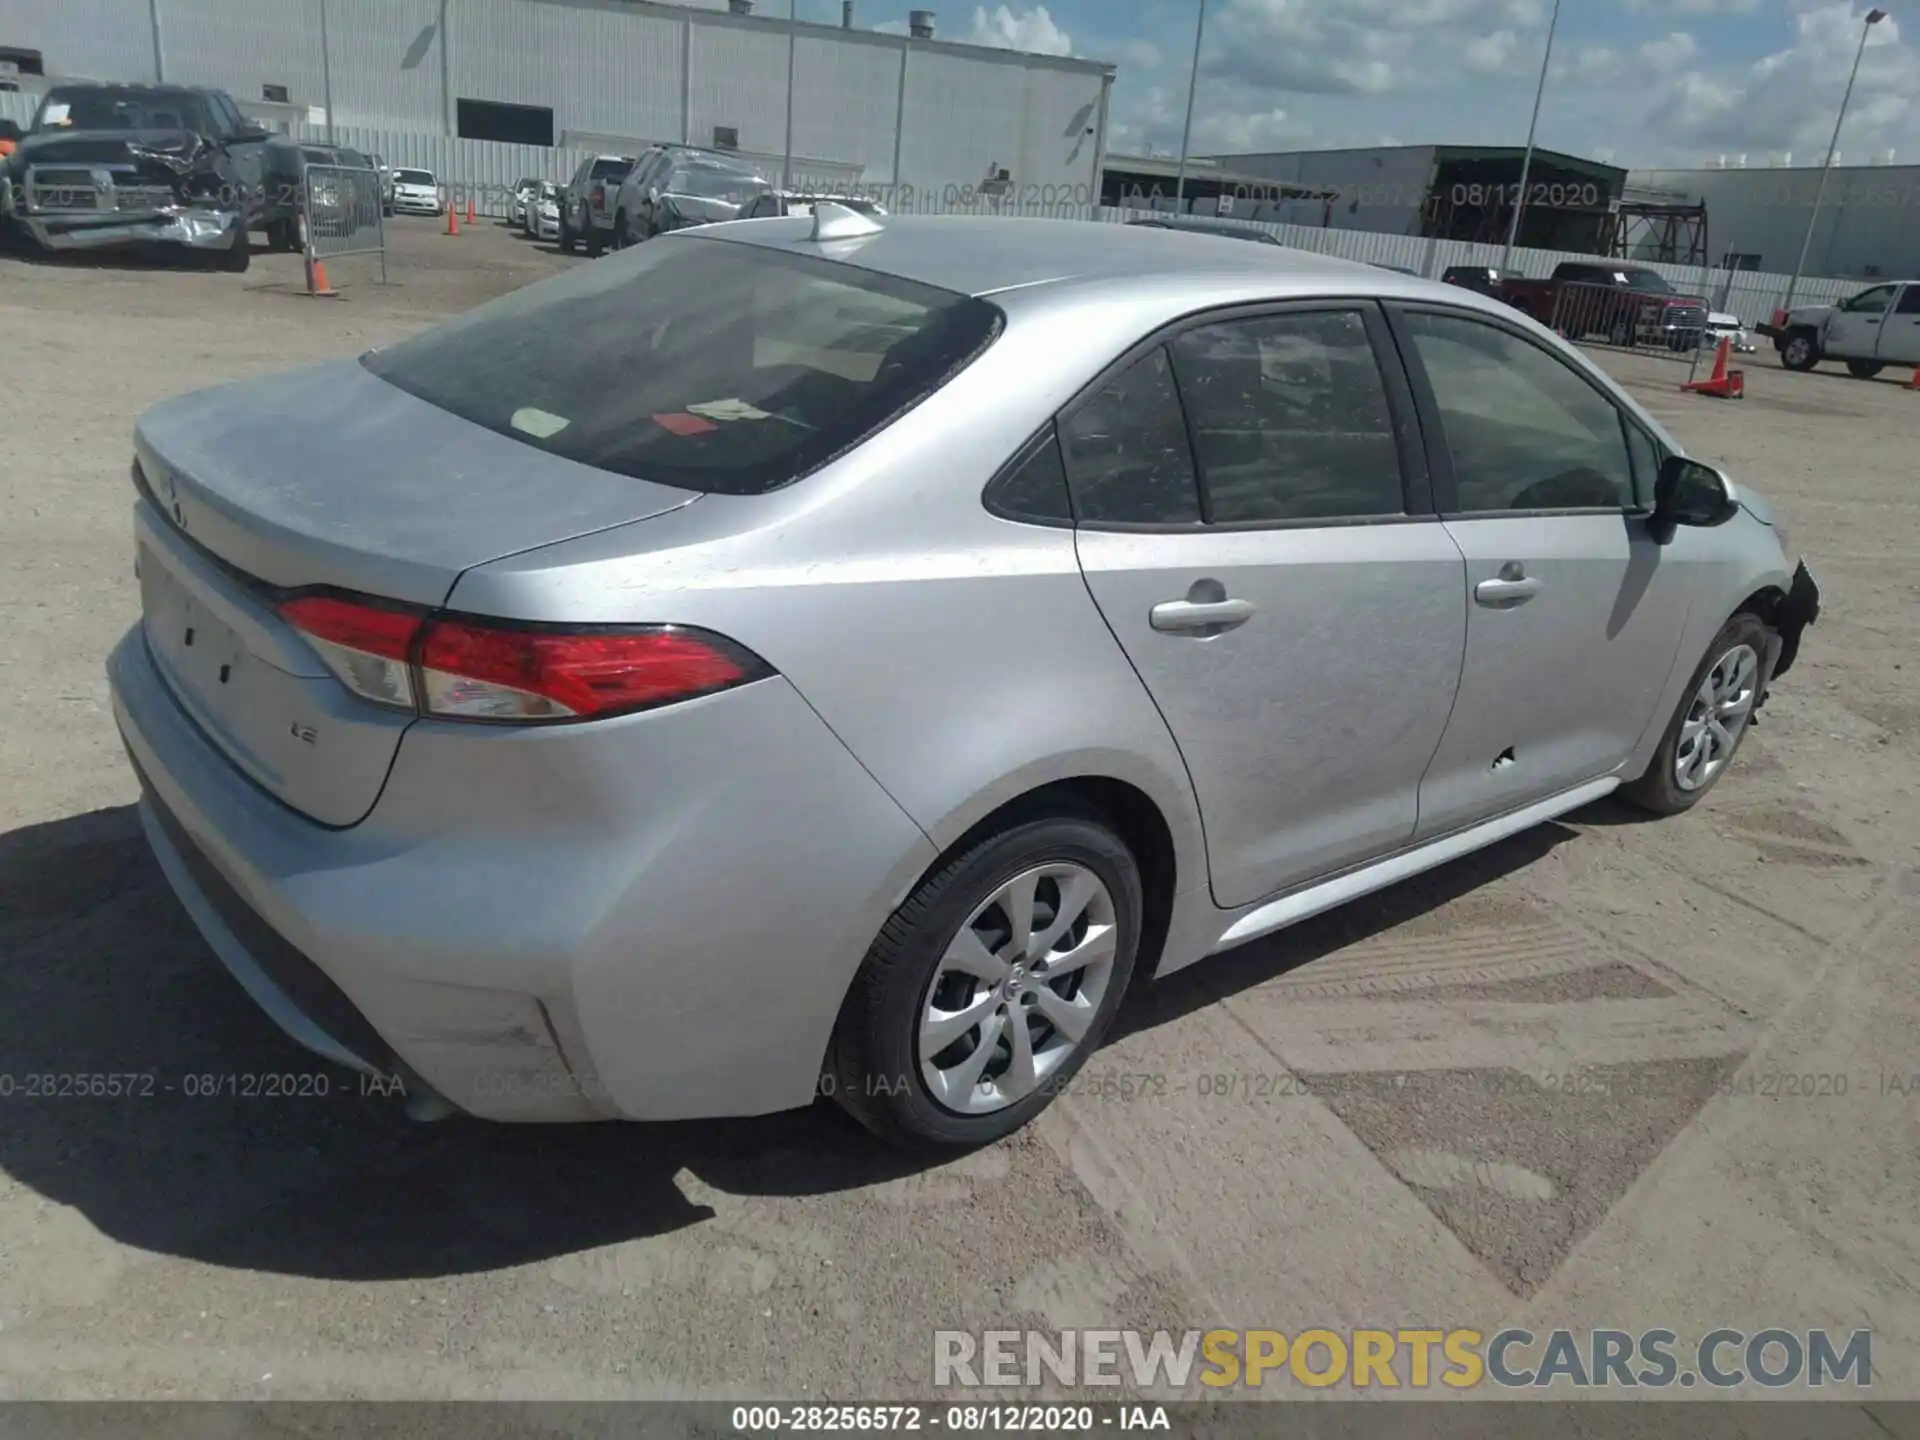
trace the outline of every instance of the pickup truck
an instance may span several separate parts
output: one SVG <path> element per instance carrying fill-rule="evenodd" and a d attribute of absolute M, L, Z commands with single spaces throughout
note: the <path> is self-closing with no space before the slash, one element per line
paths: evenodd
<path fill-rule="evenodd" d="M 1562 262 L 1547 279 L 1512 278 L 1492 283 L 1487 292 L 1574 340 L 1600 334 L 1617 346 L 1661 345 L 1680 351 L 1698 346 L 1707 327 L 1708 305 L 1704 298 L 1678 293 L 1661 273 L 1614 259 L 1591 262 Z"/>
<path fill-rule="evenodd" d="M 1842 360 L 1855 378 L 1870 379 L 1888 365 L 1920 367 L 1920 281 L 1880 283 L 1838 304 L 1797 307 L 1771 324 L 1755 327 L 1773 341 L 1786 369 L 1808 372 L 1824 360 Z"/>
<path fill-rule="evenodd" d="M 227 92 L 183 85 L 75 84 L 56 85 L 44 95 L 33 121 L 12 154 L 0 161 L 0 226 L 48 250 L 92 249 L 146 243 L 173 244 L 200 251 L 218 268 L 244 272 L 251 258 L 248 230 L 264 223 L 271 150 L 292 143 L 245 119 Z"/>

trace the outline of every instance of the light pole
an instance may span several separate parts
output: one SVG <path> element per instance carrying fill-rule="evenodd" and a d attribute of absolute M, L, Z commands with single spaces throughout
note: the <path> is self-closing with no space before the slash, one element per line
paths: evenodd
<path fill-rule="evenodd" d="M 793 144 L 794 92 L 795 74 L 795 55 L 797 31 L 797 0 L 789 0 L 789 51 L 787 73 L 786 120 L 782 175 L 782 192 L 791 189 L 791 164 Z"/>
<path fill-rule="evenodd" d="M 1872 27 L 1887 18 L 1888 11 L 1874 7 L 1865 14 L 1859 44 L 1837 117 L 1832 138 L 1823 166 L 1803 244 L 1782 305 L 1782 311 L 1790 311 L 1797 285 L 1806 264 L 1825 191 L 1835 156 L 1846 112 L 1864 54 L 1864 50 Z"/>
<path fill-rule="evenodd" d="M 1176 211 L 1184 211 L 1184 183 L 1186 171 L 1197 80 L 1206 11 L 1206 0 L 1199 0 L 1195 39 L 1176 183 Z"/>
<path fill-rule="evenodd" d="M 1546 40 L 1546 48 L 1542 63 L 1523 160 L 1519 186 L 1503 254 L 1502 269 L 1510 267 L 1525 199 L 1535 144 L 1538 120 L 1543 98 L 1560 8 L 1560 0 L 1555 0 Z"/>
<path fill-rule="evenodd" d="M 322 47 L 323 97 L 326 113 L 326 138 L 329 145 L 334 144 L 335 134 L 334 109 L 331 82 L 330 51 L 327 0 L 319 0 L 320 34 Z"/>

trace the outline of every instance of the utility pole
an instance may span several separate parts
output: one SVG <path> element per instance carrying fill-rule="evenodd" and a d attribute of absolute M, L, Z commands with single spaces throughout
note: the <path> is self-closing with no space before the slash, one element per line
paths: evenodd
<path fill-rule="evenodd" d="M 1502 260 L 1502 269 L 1510 268 L 1527 191 L 1538 123 L 1560 9 L 1561 0 L 1555 0 L 1548 31 L 1545 50 L 1525 150 L 1519 185 Z"/>
<path fill-rule="evenodd" d="M 1201 49 L 1206 11 L 1207 0 L 1199 0 L 1194 46 L 1176 184 L 1176 211 L 1184 211 L 1184 187 Z"/>
<path fill-rule="evenodd" d="M 1865 16 L 1859 44 L 1837 117 L 1830 145 L 1826 156 L 1803 243 L 1782 307 L 1783 312 L 1791 310 L 1797 286 L 1806 265 L 1825 191 L 1836 154 L 1847 108 L 1853 91 L 1871 28 L 1886 18 L 1888 11 L 1874 7 Z"/>

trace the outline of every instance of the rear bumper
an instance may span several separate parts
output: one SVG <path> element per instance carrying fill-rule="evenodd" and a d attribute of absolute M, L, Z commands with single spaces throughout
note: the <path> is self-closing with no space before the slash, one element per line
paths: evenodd
<path fill-rule="evenodd" d="M 234 233 L 245 223 L 240 211 L 182 208 L 133 217 L 117 216 L 110 220 L 45 216 L 15 213 L 14 220 L 40 247 L 51 250 L 86 250 L 152 243 L 181 245 L 196 249 L 225 250 L 234 243 Z"/>
<path fill-rule="evenodd" d="M 898 896 L 934 857 L 932 847 L 784 680 L 776 678 L 664 711 L 537 732 L 419 722 L 408 732 L 381 800 L 359 826 L 331 830 L 308 821 L 258 789 L 212 747 L 169 692 L 136 625 L 108 660 L 115 720 L 146 789 L 142 820 L 170 883 L 220 959 L 282 1030 L 313 1051 L 361 1071 L 417 1076 L 461 1110 L 493 1120 L 667 1119 L 764 1113 L 808 1104 L 845 987 Z"/>

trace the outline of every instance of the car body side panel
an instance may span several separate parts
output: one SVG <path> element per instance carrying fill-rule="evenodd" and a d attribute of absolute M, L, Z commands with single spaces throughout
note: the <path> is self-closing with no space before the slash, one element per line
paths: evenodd
<path fill-rule="evenodd" d="M 1187 774 L 1169 732 L 1086 591 L 1070 528 L 1013 523 L 986 512 L 981 490 L 1004 462 L 1090 375 L 1153 322 L 1108 316 L 1093 322 L 1079 311 L 1011 318 L 1008 335 L 897 424 L 807 481 L 763 497 L 708 496 L 679 513 L 476 567 L 461 578 L 448 602 L 461 610 L 542 618 L 704 625 L 747 645 L 787 677 L 941 849 L 999 805 L 1038 785 L 1085 774 L 1122 780 L 1146 792 L 1160 808 L 1176 841 L 1180 887 L 1205 884 L 1204 858 Z M 1112 343 L 1086 344 L 1086 329 L 1112 326 Z"/>
<path fill-rule="evenodd" d="M 259 792 L 208 749 L 163 687 L 136 627 L 111 659 L 116 718 L 134 760 L 186 834 L 260 918 L 337 985 L 405 1062 L 462 1108 L 489 1119 L 677 1118 L 770 1112 L 809 1103 L 842 994 L 900 891 L 934 859 L 933 846 L 779 677 L 682 705 L 585 725 L 515 729 L 425 721 L 415 725 L 381 801 L 358 828 L 336 832 L 311 825 Z"/>
<path fill-rule="evenodd" d="M 1793 582 L 1775 531 L 1742 510 L 1720 526 L 1679 528 L 1668 545 L 1688 568 L 1691 597 L 1687 617 L 1666 681 L 1629 760 L 1618 769 L 1624 781 L 1643 774 L 1688 683 L 1714 637 L 1736 610 L 1752 596 L 1772 588 L 1785 595 Z"/>

